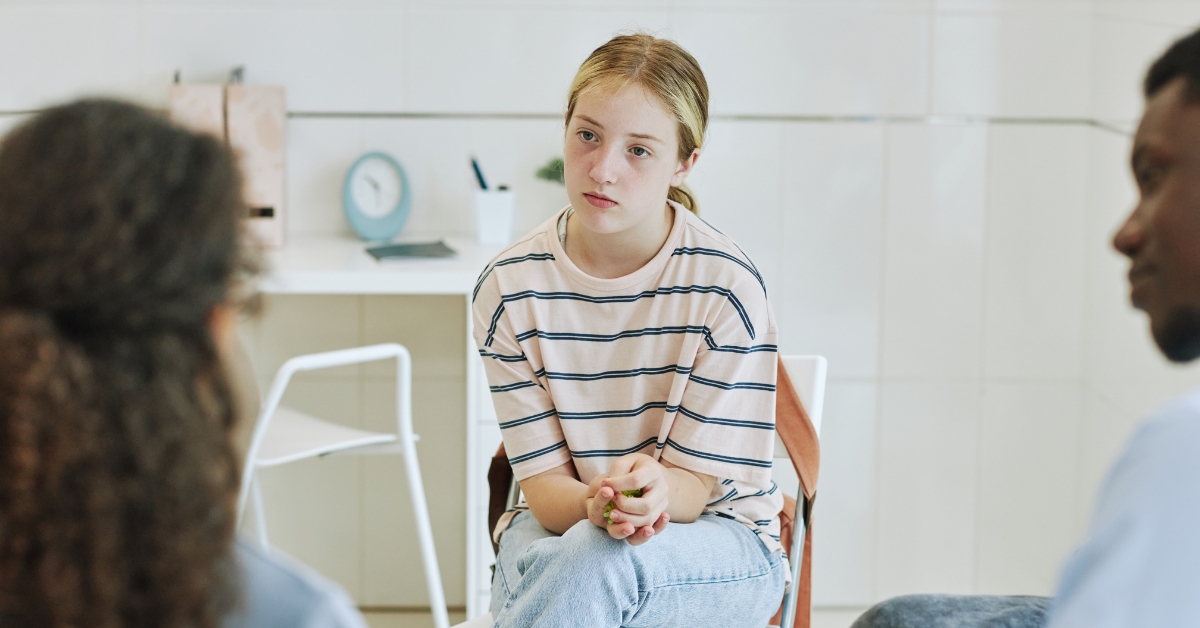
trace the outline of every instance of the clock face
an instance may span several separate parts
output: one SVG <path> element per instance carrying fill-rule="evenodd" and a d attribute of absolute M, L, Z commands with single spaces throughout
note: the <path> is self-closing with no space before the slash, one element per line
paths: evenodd
<path fill-rule="evenodd" d="M 364 215 L 371 218 L 379 218 L 389 215 L 396 207 L 403 193 L 400 175 L 389 162 L 382 158 L 375 157 L 364 160 L 352 173 L 351 192 L 354 202 Z"/>

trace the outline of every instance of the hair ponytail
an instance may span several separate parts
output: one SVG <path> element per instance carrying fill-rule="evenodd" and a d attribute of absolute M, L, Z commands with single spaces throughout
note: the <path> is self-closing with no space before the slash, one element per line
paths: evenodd
<path fill-rule="evenodd" d="M 692 190 L 686 184 L 670 187 L 668 193 L 668 199 L 679 204 L 694 214 L 699 215 L 698 203 Z"/>
<path fill-rule="evenodd" d="M 678 158 L 680 162 L 689 159 L 695 150 L 702 148 L 708 121 L 708 89 L 705 77 L 694 57 L 676 43 L 644 33 L 616 36 L 592 52 L 580 67 L 569 90 L 565 121 L 569 124 L 579 96 L 583 91 L 597 87 L 616 89 L 631 83 L 640 85 L 656 96 L 677 122 Z M 667 198 L 698 214 L 698 205 L 694 193 L 685 185 L 670 188 Z"/>

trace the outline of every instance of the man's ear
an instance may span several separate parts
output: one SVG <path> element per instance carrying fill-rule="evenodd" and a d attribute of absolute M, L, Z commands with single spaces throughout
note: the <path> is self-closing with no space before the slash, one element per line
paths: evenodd
<path fill-rule="evenodd" d="M 683 183 L 694 167 L 700 155 L 700 149 L 694 149 L 687 159 L 681 161 L 671 180 L 670 187 L 677 187 L 683 184 Z"/>

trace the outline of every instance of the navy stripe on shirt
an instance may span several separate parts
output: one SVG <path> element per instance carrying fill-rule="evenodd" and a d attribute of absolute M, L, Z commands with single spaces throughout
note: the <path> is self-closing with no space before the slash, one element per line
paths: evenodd
<path fill-rule="evenodd" d="M 477 281 L 473 290 L 472 297 L 472 302 L 474 302 L 483 283 L 496 267 L 503 266 L 528 261 L 540 261 L 547 260 L 552 261 L 556 258 L 550 253 L 532 253 L 524 256 L 504 259 L 498 261 L 486 268 Z"/>
<path fill-rule="evenodd" d="M 549 417 L 555 415 L 556 411 L 551 409 L 540 413 L 524 417 L 505 422 L 501 422 L 498 424 L 501 430 L 538 421 Z"/>
<path fill-rule="evenodd" d="M 679 407 L 675 406 L 668 407 L 666 401 L 660 402 L 649 402 L 636 409 L 624 410 L 617 410 L 586 412 L 560 412 L 559 417 L 563 420 L 579 420 L 609 418 L 624 418 L 637 416 L 651 409 L 661 408 L 665 409 L 669 412 L 672 412 Z"/>
<path fill-rule="evenodd" d="M 760 460 L 727 456 L 705 452 L 688 448 L 683 446 L 668 438 L 665 445 L 673 448 L 683 453 L 694 457 L 727 463 L 766 468 L 772 468 L 772 460 Z"/>
<path fill-rule="evenodd" d="M 758 352 L 765 352 L 778 353 L 778 345 L 769 344 L 762 345 L 754 345 L 747 347 L 741 347 L 732 345 L 720 346 L 710 346 L 709 349 L 713 351 L 746 354 Z"/>
<path fill-rule="evenodd" d="M 620 339 L 662 335 L 696 333 L 706 335 L 710 334 L 710 330 L 705 326 L 683 325 L 685 326 L 669 326 L 626 330 L 612 334 L 593 334 L 569 332 L 550 332 L 534 329 L 518 334 L 514 337 L 520 342 L 535 337 L 546 340 L 559 340 L 593 342 L 612 342 Z"/>
<path fill-rule="evenodd" d="M 701 255 L 717 257 L 727 259 L 734 262 L 749 272 L 758 282 L 762 288 L 765 296 L 766 292 L 765 282 L 760 274 L 752 263 L 745 262 L 732 255 L 720 250 L 700 247 L 679 247 L 673 251 L 672 256 L 693 255 Z"/>
<path fill-rule="evenodd" d="M 698 422 L 717 425 L 723 425 L 735 427 L 742 427 L 769 430 L 773 431 L 775 427 L 774 423 L 738 420 L 704 416 L 689 410 L 681 406 L 675 406 L 679 413 Z M 673 408 L 668 408 L 669 412 Z"/>
<path fill-rule="evenodd" d="M 538 386 L 537 382 L 529 381 L 524 381 L 512 384 L 497 386 L 490 386 L 489 388 L 492 393 L 497 393 L 508 392 L 534 386 Z"/>
<path fill-rule="evenodd" d="M 765 491 L 761 490 L 755 493 L 751 494 L 743 495 L 736 498 L 731 501 L 736 501 L 747 498 L 770 495 L 775 493 L 778 489 L 778 485 L 772 481 L 770 489 Z"/>
<path fill-rule="evenodd" d="M 705 506 L 712 506 L 732 499 L 738 495 L 738 492 L 736 488 L 733 488 L 727 493 L 723 496 L 717 500 L 709 503 Z"/>
<path fill-rule="evenodd" d="M 606 379 L 627 378 L 645 375 L 656 375 L 668 373 L 691 374 L 692 368 L 678 365 L 668 365 L 660 367 L 650 367 L 594 373 L 547 372 L 543 370 L 542 374 L 548 379 L 575 381 L 592 381 Z"/>
<path fill-rule="evenodd" d="M 771 392 L 775 392 L 775 385 L 771 384 L 751 382 L 745 382 L 727 383 L 705 378 L 692 374 L 689 380 L 705 385 L 725 390 L 745 389 L 756 390 Z"/>
<path fill-rule="evenodd" d="M 498 354 L 480 349 L 479 353 L 480 356 L 506 362 L 514 362 L 527 361 L 527 357 L 523 354 L 519 355 L 510 355 Z"/>
<path fill-rule="evenodd" d="M 653 444 L 657 444 L 657 439 L 652 437 L 639 444 L 626 449 L 614 450 L 591 450 L 577 451 L 571 450 L 570 452 L 573 457 L 581 458 L 598 457 L 617 457 L 637 452 Z"/>
<path fill-rule="evenodd" d="M 713 351 L 746 354 L 758 352 L 778 352 L 778 346 L 773 344 L 755 345 L 744 347 L 733 345 L 720 345 L 713 339 L 710 327 L 697 325 L 682 325 L 625 330 L 614 334 L 589 334 L 569 332 L 551 332 L 535 329 L 522 332 L 514 337 L 520 342 L 535 337 L 540 339 L 553 340 L 595 342 L 611 342 L 625 338 L 630 338 L 661 335 L 694 333 L 702 335 L 707 348 Z"/>
<path fill-rule="evenodd" d="M 646 298 L 653 298 L 658 296 L 699 293 L 703 294 L 714 293 L 725 297 L 734 307 L 746 328 L 751 340 L 756 337 L 754 327 L 744 307 L 731 290 L 718 286 L 702 286 L 698 285 L 684 286 L 678 285 L 669 287 L 662 287 L 629 295 L 617 295 L 597 297 L 573 292 L 542 292 L 534 290 L 527 290 L 501 296 L 501 303 L 492 317 L 485 345 L 490 346 L 505 303 L 513 302 L 531 298 L 543 300 L 573 300 L 591 303 L 630 303 Z"/>
<path fill-rule="evenodd" d="M 664 401 L 649 402 L 637 408 L 624 410 L 612 410 L 585 412 L 559 412 L 559 419 L 564 420 L 586 420 L 610 418 L 628 418 L 638 416 L 652 409 L 662 409 L 667 413 L 677 412 L 698 422 L 716 425 L 720 425 L 768 430 L 774 431 L 775 427 L 774 423 L 729 419 L 714 417 L 708 417 L 692 411 L 680 405 L 669 405 Z"/>
<path fill-rule="evenodd" d="M 563 441 L 547 447 L 513 458 L 509 459 L 510 464 L 515 465 L 552 452 L 568 446 L 564 439 Z"/>

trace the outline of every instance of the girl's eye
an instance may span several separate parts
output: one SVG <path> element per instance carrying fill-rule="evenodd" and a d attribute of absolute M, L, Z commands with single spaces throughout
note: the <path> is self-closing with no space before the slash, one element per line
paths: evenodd
<path fill-rule="evenodd" d="M 649 155 L 649 151 L 643 147 L 640 146 L 636 146 L 630 149 L 633 154 L 638 157 L 644 157 Z"/>
<path fill-rule="evenodd" d="M 588 142 L 594 141 L 596 138 L 595 134 L 590 131 L 584 130 L 579 132 L 580 138 Z"/>

